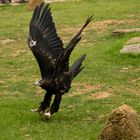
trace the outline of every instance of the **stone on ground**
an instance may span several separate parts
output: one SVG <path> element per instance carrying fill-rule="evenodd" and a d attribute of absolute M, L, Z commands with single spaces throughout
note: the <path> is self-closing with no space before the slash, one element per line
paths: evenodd
<path fill-rule="evenodd" d="M 140 32 L 140 28 L 133 28 L 131 29 L 118 29 L 113 31 L 112 34 L 118 36 L 131 33 L 135 33 Z"/>
<path fill-rule="evenodd" d="M 136 113 L 132 108 L 127 105 L 123 104 L 125 105 L 123 105 L 116 109 L 110 114 L 107 122 L 100 135 L 99 136 L 98 140 L 140 140 L 140 123 Z"/>
<path fill-rule="evenodd" d="M 120 50 L 120 53 L 126 54 L 139 55 L 140 53 L 140 44 L 132 44 L 130 45 L 124 45 L 123 49 Z"/>
<path fill-rule="evenodd" d="M 120 50 L 120 53 L 126 54 L 139 55 L 140 53 L 140 37 L 135 37 L 130 39 L 124 44 L 123 48 Z"/>
<path fill-rule="evenodd" d="M 140 44 L 140 37 L 134 37 L 130 39 L 124 44 L 130 45 L 131 44 Z"/>

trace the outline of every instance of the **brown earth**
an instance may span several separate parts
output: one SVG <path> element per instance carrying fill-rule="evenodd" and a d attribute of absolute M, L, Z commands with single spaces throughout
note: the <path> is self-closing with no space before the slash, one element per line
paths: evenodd
<path fill-rule="evenodd" d="M 106 31 L 106 28 L 110 26 L 115 26 L 123 24 L 127 24 L 125 23 L 129 24 L 133 23 L 137 20 L 119 20 L 109 19 L 111 20 L 98 21 L 94 21 L 93 19 L 92 23 L 90 23 L 87 28 L 88 29 L 93 30 L 97 30 L 97 33 L 100 34 L 101 34 Z M 70 33 L 74 33 L 78 32 L 82 25 L 79 25 L 75 27 L 63 27 L 60 32 L 64 32 L 62 33 L 66 32 Z"/>
<path fill-rule="evenodd" d="M 36 6 L 42 2 L 43 0 L 29 0 L 28 7 L 29 10 L 33 10 Z M 46 3 L 50 3 L 59 2 L 72 1 L 80 1 L 78 0 L 44 0 Z"/>
<path fill-rule="evenodd" d="M 28 5 L 28 9 L 31 10 L 32 10 L 43 1 L 41 0 L 29 0 Z"/>
<path fill-rule="evenodd" d="M 91 95 L 90 98 L 91 99 L 100 99 L 109 97 L 110 95 L 108 92 L 102 91 L 101 92 L 97 92 L 97 93 Z"/>
<path fill-rule="evenodd" d="M 140 32 L 140 28 L 133 28 L 131 29 L 120 29 L 114 30 L 112 34 L 118 36 L 131 33 L 136 33 Z"/>
<path fill-rule="evenodd" d="M 5 45 L 9 43 L 12 43 L 16 40 L 5 38 L 0 38 L 0 45 Z"/>
<path fill-rule="evenodd" d="M 73 83 L 72 86 L 74 90 L 73 92 L 67 94 L 70 96 L 75 96 L 88 93 L 92 91 L 100 89 L 101 85 L 97 84 L 95 85 L 87 83 Z"/>

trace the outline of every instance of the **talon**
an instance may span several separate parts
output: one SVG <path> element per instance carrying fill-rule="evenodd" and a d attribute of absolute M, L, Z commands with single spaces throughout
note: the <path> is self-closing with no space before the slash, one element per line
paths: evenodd
<path fill-rule="evenodd" d="M 38 112 L 38 111 L 37 107 L 36 109 L 31 109 L 31 112 Z"/>
<path fill-rule="evenodd" d="M 31 109 L 31 112 L 37 112 L 41 114 L 41 115 L 45 112 L 40 109 L 42 108 L 37 108 L 35 109 Z"/>
<path fill-rule="evenodd" d="M 43 113 L 43 116 L 48 119 L 49 118 L 51 117 L 51 113 L 49 112 L 45 113 Z"/>

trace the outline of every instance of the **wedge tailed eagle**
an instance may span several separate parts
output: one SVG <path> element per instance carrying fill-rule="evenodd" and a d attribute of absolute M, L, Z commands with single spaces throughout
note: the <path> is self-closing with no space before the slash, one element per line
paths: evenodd
<path fill-rule="evenodd" d="M 51 7 L 50 9 L 49 4 L 45 4 L 43 1 L 41 4 L 36 7 L 33 13 L 30 23 L 29 28 L 29 32 L 28 45 L 36 59 L 38 63 L 40 70 L 41 76 L 41 80 L 35 82 L 35 85 L 39 86 L 46 91 L 46 93 L 43 100 L 40 104 L 40 106 L 36 109 L 33 111 L 37 111 L 44 116 L 49 117 L 54 113 L 58 111 L 62 97 L 64 93 L 68 92 L 71 87 L 72 80 L 80 73 L 83 68 L 82 63 L 86 56 L 86 54 L 84 54 L 79 58 L 70 66 L 69 63 L 70 56 L 76 45 L 81 39 L 81 34 L 84 28 L 90 23 L 93 18 L 93 16 L 89 17 L 86 21 L 85 23 L 76 35 L 72 38 L 68 44 L 64 47 L 63 43 L 60 37 L 58 36 L 51 12 Z M 51 105 L 51 102 L 53 94 L 55 96 L 53 101 Z"/>

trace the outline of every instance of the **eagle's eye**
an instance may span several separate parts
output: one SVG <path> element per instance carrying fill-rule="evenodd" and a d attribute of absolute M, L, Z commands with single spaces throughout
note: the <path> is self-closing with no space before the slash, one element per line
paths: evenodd
<path fill-rule="evenodd" d="M 31 40 L 30 43 L 30 47 L 32 47 L 36 46 L 37 41 L 35 41 Z"/>

